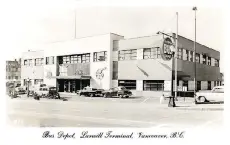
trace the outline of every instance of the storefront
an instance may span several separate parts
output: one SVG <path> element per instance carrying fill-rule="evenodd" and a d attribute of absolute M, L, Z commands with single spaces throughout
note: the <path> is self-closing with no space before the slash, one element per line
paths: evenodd
<path fill-rule="evenodd" d="M 90 86 L 90 77 L 88 76 L 82 76 L 78 77 L 63 77 L 57 78 L 57 87 L 60 93 L 61 92 L 66 92 L 75 93 L 78 91 L 76 90 L 81 90 L 83 88 L 87 86 Z"/>

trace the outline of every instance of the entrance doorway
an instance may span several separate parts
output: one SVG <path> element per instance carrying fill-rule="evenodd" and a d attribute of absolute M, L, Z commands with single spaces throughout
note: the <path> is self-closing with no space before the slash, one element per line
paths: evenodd
<path fill-rule="evenodd" d="M 76 93 L 77 91 L 78 90 L 79 90 L 87 86 L 90 86 L 90 79 L 83 79 L 85 80 L 81 79 L 58 79 L 57 82 L 58 85 L 57 85 L 59 92 L 63 92 Z"/>

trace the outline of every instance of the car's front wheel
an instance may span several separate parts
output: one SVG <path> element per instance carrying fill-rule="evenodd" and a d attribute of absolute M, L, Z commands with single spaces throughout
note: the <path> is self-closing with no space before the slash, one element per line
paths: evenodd
<path fill-rule="evenodd" d="M 200 96 L 199 98 L 199 102 L 203 103 L 206 102 L 206 98 L 204 96 Z"/>

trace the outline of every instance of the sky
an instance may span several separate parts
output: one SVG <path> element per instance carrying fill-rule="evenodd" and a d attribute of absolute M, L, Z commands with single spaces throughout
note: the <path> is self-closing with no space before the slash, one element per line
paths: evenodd
<path fill-rule="evenodd" d="M 114 33 L 122 35 L 126 38 L 138 37 L 157 34 L 155 33 L 159 31 L 170 32 L 176 32 L 176 11 L 179 15 L 178 24 L 178 34 L 188 38 L 194 40 L 194 11 L 192 11 L 192 5 L 177 5 L 173 6 L 172 4 L 161 5 L 150 4 L 146 3 L 141 5 L 131 5 L 134 3 L 129 3 L 122 5 L 103 5 L 90 3 L 86 4 L 79 0 L 72 0 L 58 1 L 51 0 L 43 1 L 31 0 L 33 1 L 21 0 L 20 2 L 13 0 L 8 0 L 14 3 L 9 2 L 10 8 L 4 9 L 4 15 L 5 13 L 3 31 L 5 32 L 4 39 L 5 58 L 8 60 L 12 60 L 20 57 L 22 52 L 29 50 L 42 49 L 42 45 L 58 41 L 64 41 L 74 39 L 75 21 L 76 20 L 76 38 L 107 33 Z M 219 51 L 220 51 L 222 60 L 224 51 L 223 33 L 224 31 L 223 22 L 223 9 L 218 5 L 208 5 L 208 3 L 200 3 L 198 2 L 193 4 L 197 6 L 197 42 Z M 224 71 L 223 63 L 220 62 L 221 71 Z"/>

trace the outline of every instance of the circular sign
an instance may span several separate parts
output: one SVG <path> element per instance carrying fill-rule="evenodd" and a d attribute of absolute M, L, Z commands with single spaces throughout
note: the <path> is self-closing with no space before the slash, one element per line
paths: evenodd
<path fill-rule="evenodd" d="M 96 78 L 100 80 L 103 79 L 104 75 L 103 71 L 107 68 L 105 67 L 106 68 L 98 69 L 96 72 Z"/>
<path fill-rule="evenodd" d="M 165 38 L 163 42 L 163 45 L 160 51 L 161 52 L 161 56 L 163 60 L 167 60 L 168 61 L 172 59 L 174 46 L 173 45 L 172 40 L 169 38 Z"/>

